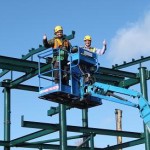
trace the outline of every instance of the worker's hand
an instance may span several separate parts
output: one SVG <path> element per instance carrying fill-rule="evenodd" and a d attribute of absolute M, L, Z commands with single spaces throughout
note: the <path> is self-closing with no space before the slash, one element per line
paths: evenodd
<path fill-rule="evenodd" d="M 103 44 L 104 46 L 108 44 L 107 43 L 106 40 L 103 40 Z"/>
<path fill-rule="evenodd" d="M 46 40 L 47 38 L 46 33 L 43 37 L 43 40 Z"/>

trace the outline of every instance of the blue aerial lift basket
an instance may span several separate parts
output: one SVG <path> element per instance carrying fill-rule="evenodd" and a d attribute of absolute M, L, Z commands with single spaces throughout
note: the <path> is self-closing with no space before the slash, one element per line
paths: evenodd
<path fill-rule="evenodd" d="M 53 73 L 56 69 L 53 69 L 52 63 L 50 69 L 45 71 L 46 72 L 41 72 L 41 63 L 44 59 L 46 62 L 49 58 L 51 60 L 53 56 L 54 52 L 54 50 L 52 49 L 48 49 L 48 51 L 38 55 L 39 59 L 39 86 L 39 98 L 59 103 L 68 105 L 74 107 L 80 108 L 83 109 L 92 107 L 97 106 L 102 104 L 101 99 L 90 95 L 87 95 L 86 97 L 82 95 L 83 93 L 84 84 L 81 84 L 82 80 L 81 79 L 83 76 L 83 71 L 80 66 L 81 64 L 85 64 L 89 66 L 94 66 L 97 71 L 98 65 L 97 55 L 84 49 L 80 48 L 78 48 L 78 52 L 74 53 L 68 53 L 70 54 L 68 60 L 69 71 L 67 72 L 70 76 L 69 85 L 64 85 L 60 82 L 61 80 L 62 74 L 61 76 L 63 70 L 60 69 L 61 67 L 57 69 L 59 71 L 59 76 L 60 78 L 59 83 L 55 84 L 54 81 Z M 44 80 L 49 83 L 49 85 L 45 87 L 45 83 L 44 86 L 41 84 L 43 79 Z M 58 55 L 59 57 L 60 55 L 60 49 L 57 49 Z M 59 66 L 61 66 L 61 61 L 59 65 Z"/>

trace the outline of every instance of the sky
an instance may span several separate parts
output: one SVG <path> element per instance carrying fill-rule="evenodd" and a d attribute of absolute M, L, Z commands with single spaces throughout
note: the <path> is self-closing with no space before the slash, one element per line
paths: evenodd
<path fill-rule="evenodd" d="M 123 0 L 79 0 L 74 1 L 64 0 L 51 1 L 47 0 L 42 1 L 38 0 L 29 0 L 23 1 L 15 0 L 11 1 L 5 0 L 0 0 L 0 17 L 1 21 L 0 26 L 0 55 L 19 58 L 23 55 L 28 53 L 29 49 L 34 48 L 38 48 L 42 43 L 42 38 L 45 33 L 50 40 L 54 35 L 54 28 L 57 24 L 63 26 L 64 32 L 66 35 L 70 35 L 72 31 L 76 32 L 74 39 L 70 41 L 73 46 L 84 46 L 83 39 L 85 35 L 92 35 L 92 45 L 98 48 L 102 48 L 102 41 L 106 38 L 107 44 L 107 50 L 105 54 L 99 58 L 101 66 L 110 68 L 115 64 L 122 64 L 123 61 L 130 62 L 133 58 L 138 60 L 142 56 L 146 57 L 149 56 L 150 46 L 149 42 L 150 34 L 150 0 Z M 33 132 L 37 130 L 21 127 L 21 116 L 24 115 L 25 120 L 41 122 L 58 123 L 58 115 L 51 117 L 47 116 L 47 111 L 53 106 L 58 106 L 58 104 L 51 102 L 38 99 L 38 93 L 18 90 L 12 90 L 11 95 L 12 104 L 11 109 L 11 126 L 12 130 L 11 135 L 11 140 Z M 109 102 L 103 100 L 103 105 L 89 109 L 89 127 L 112 129 L 115 129 L 115 109 L 121 109 L 123 112 L 122 122 L 123 120 L 123 131 L 143 132 L 143 123 L 138 111 L 133 108 Z M 73 125 L 82 126 L 82 118 L 81 110 L 75 108 L 67 111 L 67 125 Z M 116 137 L 100 136 L 95 136 L 95 147 L 105 147 L 108 145 L 112 145 L 116 144 Z M 1 101 L 0 106 L 0 140 L 3 140 L 3 103 L 4 96 L 1 89 L 0 97 Z M 136 149 L 144 150 L 144 145 L 131 147 L 125 149 L 132 150 L 138 150 Z M 138 65 L 125 69 L 137 73 L 138 73 Z M 26 83 L 33 83 L 34 85 L 38 85 L 38 77 L 37 77 Z M 150 70 L 150 62 L 141 64 Z M 139 85 L 130 88 L 140 92 Z M 47 136 L 47 139 L 56 138 L 57 134 Z M 9 73 L 6 76 L 0 79 L 0 81 L 7 78 L 11 78 Z M 76 140 L 68 143 L 74 145 L 80 141 Z M 123 138 L 123 142 L 133 140 L 131 139 Z M 21 74 L 14 74 L 14 78 L 18 77 Z M 38 56 L 33 56 L 36 61 Z M 150 88 L 150 83 L 148 80 L 148 85 Z M 75 120 L 72 116 L 76 116 Z M 68 136 L 72 134 L 69 132 Z M 11 148 L 14 150 L 18 148 Z"/>

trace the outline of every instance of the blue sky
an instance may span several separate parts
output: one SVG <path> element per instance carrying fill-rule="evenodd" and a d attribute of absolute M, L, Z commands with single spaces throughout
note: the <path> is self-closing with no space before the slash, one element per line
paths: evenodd
<path fill-rule="evenodd" d="M 72 1 L 68 0 L 60 1 L 62 0 L 52 1 L 46 0 L 42 1 L 38 0 L 23 1 L 15 0 L 11 1 L 5 0 L 0 0 L 0 17 L 1 21 L 0 26 L 0 55 L 3 55 L 12 57 L 21 58 L 21 54 L 27 54 L 29 49 L 34 48 L 38 48 L 39 44 L 42 44 L 42 38 L 45 33 L 49 39 L 53 37 L 53 30 L 56 25 L 62 25 L 64 29 L 64 33 L 70 35 L 72 30 L 76 31 L 75 39 L 71 41 L 72 45 L 82 46 L 84 36 L 88 34 L 92 36 L 92 44 L 94 47 L 101 48 L 103 39 L 106 39 L 108 44 L 108 48 L 105 55 L 101 56 L 100 59 L 101 66 L 110 67 L 116 63 L 121 64 L 124 60 L 129 61 L 133 58 L 138 59 L 142 56 L 149 56 L 150 47 L 149 43 L 150 35 L 150 1 L 148 0 L 139 1 L 135 0 L 93 0 L 80 0 Z M 12 125 L 11 123 L 12 131 L 11 135 L 12 139 L 22 136 L 36 130 L 21 128 L 21 115 L 25 115 L 25 120 L 58 123 L 58 115 L 51 117 L 47 117 L 47 110 L 52 106 L 57 106 L 57 104 L 41 100 L 38 99 L 38 93 L 28 92 L 26 91 L 12 90 Z M 110 129 L 115 129 L 115 114 L 114 112 L 116 108 L 123 110 L 123 130 L 143 132 L 143 126 L 141 118 L 139 116 L 138 110 L 124 106 L 104 101 L 103 105 L 89 110 L 89 126 Z M 73 109 L 68 111 L 67 116 L 68 118 L 67 123 L 70 125 L 81 125 L 81 110 Z M 108 145 L 116 144 L 116 138 L 110 137 L 97 136 L 95 139 L 95 145 L 98 147 L 104 147 Z M 0 132 L 3 133 L 3 111 L 0 111 Z M 133 150 L 137 149 L 144 150 L 144 145 L 128 148 L 128 150 Z M 0 105 L 0 109 L 3 110 L 3 93 L 1 93 L 0 98 L 2 101 Z M 28 82 L 34 82 L 35 85 L 38 85 L 38 79 L 36 78 Z M 136 66 L 131 70 L 137 72 L 138 72 L 138 66 Z M 150 71 L 149 62 L 144 64 Z M 131 89 L 141 90 L 136 86 Z M 52 135 L 47 138 L 53 138 L 57 135 Z M 78 141 L 74 141 L 70 144 L 74 144 Z M 71 116 L 76 116 L 76 119 L 75 119 Z M 3 139 L 2 133 L 0 139 Z M 10 76 L 9 73 L 5 78 Z M 124 142 L 128 140 L 124 138 Z M 131 71 L 130 67 L 128 71 Z M 35 60 L 36 56 L 34 56 Z M 149 86 L 150 82 L 148 82 Z"/>

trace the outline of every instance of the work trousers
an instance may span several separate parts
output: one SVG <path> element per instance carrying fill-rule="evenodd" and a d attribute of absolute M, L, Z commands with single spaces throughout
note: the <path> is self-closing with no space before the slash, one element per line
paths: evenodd
<path fill-rule="evenodd" d="M 53 65 L 53 68 L 57 70 L 54 70 L 54 81 L 55 83 L 59 83 L 60 77 L 61 74 L 61 83 L 65 85 L 69 85 L 69 72 L 68 74 L 69 68 L 67 64 L 67 61 L 62 60 L 62 62 L 61 60 L 59 64 L 59 61 L 55 61 Z M 60 69 L 59 66 L 59 65 L 61 65 Z M 58 70 L 61 69 L 60 71 Z"/>

